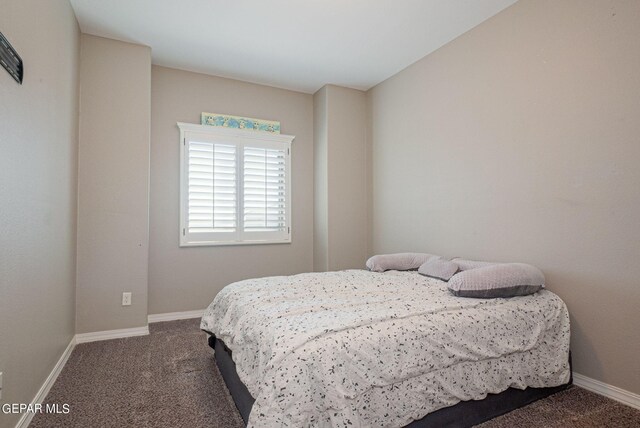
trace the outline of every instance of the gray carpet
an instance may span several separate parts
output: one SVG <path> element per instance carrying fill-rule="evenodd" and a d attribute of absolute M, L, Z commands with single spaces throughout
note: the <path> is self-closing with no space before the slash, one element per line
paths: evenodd
<path fill-rule="evenodd" d="M 50 403 L 69 403 L 72 411 L 67 415 L 37 414 L 30 427 L 141 427 L 240 427 L 244 426 L 215 363 L 212 350 L 208 347 L 205 334 L 199 330 L 199 319 L 150 324 L 150 336 L 135 337 L 77 345 L 46 399 Z"/>
<path fill-rule="evenodd" d="M 149 336 L 98 342 L 78 345 L 46 399 L 47 403 L 69 403 L 72 411 L 66 415 L 38 414 L 33 420 L 31 428 L 48 427 L 221 427 L 228 428 L 243 427 L 242 421 L 225 386 L 214 360 L 212 350 L 207 346 L 205 334 L 198 330 L 198 319 L 151 324 Z M 481 428 L 542 427 L 640 427 L 640 412 L 579 388 L 573 388 L 482 424 Z"/>

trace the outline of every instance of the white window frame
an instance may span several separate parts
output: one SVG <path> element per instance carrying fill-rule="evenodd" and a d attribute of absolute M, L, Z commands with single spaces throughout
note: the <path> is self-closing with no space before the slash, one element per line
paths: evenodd
<path fill-rule="evenodd" d="M 246 245 L 291 243 L 292 234 L 291 207 L 291 144 L 296 136 L 241 129 L 219 127 L 178 122 L 180 133 L 180 225 L 179 231 L 180 241 L 180 247 Z M 188 179 L 189 169 L 188 165 L 187 140 L 195 139 L 199 141 L 236 145 L 236 232 L 224 232 L 226 239 L 215 239 L 224 233 L 206 233 L 207 240 L 200 239 L 194 234 L 189 234 L 188 224 L 188 200 L 189 196 Z M 282 149 L 286 149 L 285 168 L 285 214 L 286 218 L 285 233 L 271 232 L 243 232 L 244 209 L 243 205 L 244 193 L 242 153 L 245 145 L 253 147 Z"/>

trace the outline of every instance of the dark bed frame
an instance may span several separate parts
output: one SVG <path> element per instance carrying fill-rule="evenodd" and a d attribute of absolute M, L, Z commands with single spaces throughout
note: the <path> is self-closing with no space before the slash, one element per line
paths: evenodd
<path fill-rule="evenodd" d="M 462 401 L 455 405 L 437 410 L 409 424 L 404 428 L 454 428 L 471 427 L 563 390 L 572 385 L 572 376 L 567 384 L 548 388 L 527 388 L 523 390 L 510 388 L 498 394 L 488 394 L 486 398 L 482 400 Z M 208 340 L 209 346 L 214 349 L 216 363 L 246 426 L 251 409 L 255 400 L 240 379 L 237 373 L 231 350 L 220 340 L 211 335 Z M 571 368 L 571 358 L 569 354 L 569 362 Z"/>

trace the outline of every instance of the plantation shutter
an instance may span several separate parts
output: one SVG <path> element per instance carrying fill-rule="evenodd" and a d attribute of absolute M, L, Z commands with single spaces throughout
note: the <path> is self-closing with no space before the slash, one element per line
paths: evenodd
<path fill-rule="evenodd" d="M 250 244 L 291 242 L 290 197 L 290 149 L 293 136 L 264 133 L 254 131 L 224 129 L 211 126 L 179 123 L 181 134 L 180 217 L 180 246 Z"/>
<path fill-rule="evenodd" d="M 286 176 L 287 164 L 286 160 L 288 149 L 266 148 L 245 145 L 243 156 L 243 231 L 247 239 L 259 239 L 269 237 L 283 237 L 288 234 L 287 217 L 287 184 Z"/>
<path fill-rule="evenodd" d="M 235 145 L 229 144 L 193 141 L 188 141 L 188 234 L 196 234 L 203 239 L 219 240 L 235 239 L 237 230 L 237 185 L 236 181 L 237 171 L 237 149 Z"/>

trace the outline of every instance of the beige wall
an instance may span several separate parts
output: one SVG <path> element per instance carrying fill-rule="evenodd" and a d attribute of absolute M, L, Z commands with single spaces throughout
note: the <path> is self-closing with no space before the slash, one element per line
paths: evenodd
<path fill-rule="evenodd" d="M 211 76 L 161 67 L 152 66 L 152 116 L 149 280 L 149 314 L 202 309 L 209 305 L 218 291 L 229 283 L 247 278 L 300 273 L 313 270 L 313 101 L 311 95 Z M 203 111 L 277 120 L 281 122 L 282 133 L 296 135 L 292 148 L 292 244 L 203 247 L 179 248 L 179 134 L 176 121 L 199 123 Z"/>
<path fill-rule="evenodd" d="M 149 144 L 150 138 L 150 48 L 83 34 L 81 38 L 78 217 L 77 261 L 77 333 L 146 326 L 147 321 Z M 132 306 L 121 306 L 121 296 L 124 291 L 132 292 Z"/>
<path fill-rule="evenodd" d="M 369 234 L 369 216 L 367 196 L 367 173 L 368 169 L 366 153 L 367 142 L 366 133 L 366 94 L 358 90 L 328 85 L 328 116 L 329 152 L 328 156 L 329 218 L 329 250 L 328 264 L 329 270 L 338 270 L 356 268 L 364 268 L 367 257 L 367 242 Z"/>
<path fill-rule="evenodd" d="M 328 126 L 328 113 L 327 96 L 328 86 L 324 86 L 313 95 L 314 161 L 314 270 L 321 272 L 328 270 L 328 241 L 329 237 L 328 220 Z"/>
<path fill-rule="evenodd" d="M 640 1 L 523 0 L 379 85 L 370 91 L 373 162 L 373 251 L 422 251 L 487 260 L 528 262 L 539 266 L 546 274 L 548 287 L 565 299 L 572 316 L 572 348 L 576 372 L 640 394 L 640 262 L 640 226 L 640 25 Z"/>
<path fill-rule="evenodd" d="M 367 175 L 369 168 L 367 153 L 367 137 L 366 94 L 362 91 L 331 85 L 326 85 L 314 95 L 315 180 L 315 260 L 314 267 L 315 271 L 363 268 L 367 257 L 369 230 L 369 211 L 367 187 Z"/>
<path fill-rule="evenodd" d="M 78 75 L 79 31 L 75 17 L 67 1 L 1 0 L 0 29 L 24 60 L 25 74 L 23 85 L 18 84 L 0 67 L 0 372 L 4 372 L 1 403 L 30 403 L 74 335 L 75 244 L 76 230 Z M 0 428 L 14 427 L 20 415 L 6 415 L 0 412 Z"/>

